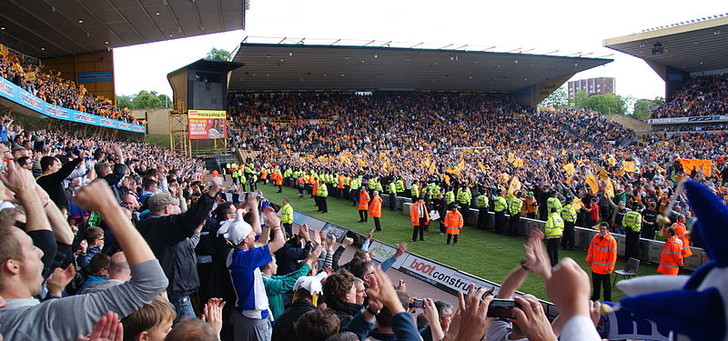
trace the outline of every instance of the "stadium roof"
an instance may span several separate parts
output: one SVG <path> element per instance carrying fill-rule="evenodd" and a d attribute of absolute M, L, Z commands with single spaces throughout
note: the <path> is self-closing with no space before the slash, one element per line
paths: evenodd
<path fill-rule="evenodd" d="M 97 51 L 118 47 L 241 29 L 245 28 L 245 11 L 249 0 L 55 0 L 2 0 L 0 4 L 0 42 L 24 54 L 42 59 Z"/>
<path fill-rule="evenodd" d="M 717 70 L 728 68 L 728 13 L 649 29 L 636 33 L 620 37 L 605 39 L 603 44 L 607 47 L 645 60 L 649 63 L 673 67 L 689 73 Z"/>
<path fill-rule="evenodd" d="M 232 60 L 246 65 L 233 71 L 229 87 L 230 91 L 291 90 L 399 90 L 474 91 L 513 92 L 546 82 L 564 78 L 559 85 L 576 73 L 611 62 L 611 59 L 558 56 L 440 49 L 397 48 L 389 47 L 286 44 L 253 44 L 243 41 Z"/>

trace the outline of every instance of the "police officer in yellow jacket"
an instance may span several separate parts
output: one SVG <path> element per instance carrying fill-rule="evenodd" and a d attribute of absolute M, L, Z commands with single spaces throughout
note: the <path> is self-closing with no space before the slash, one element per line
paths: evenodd
<path fill-rule="evenodd" d="M 622 225 L 626 231 L 626 238 L 625 259 L 629 261 L 629 258 L 639 258 L 639 244 L 641 232 L 642 220 L 642 216 L 638 211 L 639 205 L 635 203 L 629 206 L 632 209 L 625 214 L 622 221 Z"/>
<path fill-rule="evenodd" d="M 496 233 L 503 233 L 506 227 L 506 221 L 505 215 L 507 208 L 507 203 L 505 198 L 500 194 L 500 190 L 496 190 L 496 195 L 493 199 L 494 210 L 495 214 L 495 225 L 494 229 Z"/>
<path fill-rule="evenodd" d="M 547 242 L 546 244 L 547 248 L 547 253 L 550 259 L 552 267 L 558 264 L 558 252 L 560 240 L 563 235 L 564 224 L 562 219 L 556 208 L 552 207 L 545 225 L 544 231 Z"/>
<path fill-rule="evenodd" d="M 284 198 L 282 201 L 283 205 L 280 210 L 280 220 L 285 230 L 287 237 L 291 237 L 292 235 L 293 213 L 294 211 L 287 198 Z"/>
<path fill-rule="evenodd" d="M 565 204 L 560 211 L 561 218 L 564 222 L 564 235 L 561 242 L 563 250 L 573 250 L 575 241 L 575 224 L 577 217 L 577 212 L 571 204 Z M 567 201 L 571 200 L 567 196 Z"/>
<path fill-rule="evenodd" d="M 480 229 L 486 229 L 486 223 L 488 219 L 488 212 L 489 202 L 488 197 L 484 194 L 486 193 L 482 193 L 476 197 L 476 206 L 478 209 L 478 218 L 477 222 L 476 227 Z"/>
<path fill-rule="evenodd" d="M 511 236 L 516 236 L 522 208 L 523 200 L 520 198 L 522 193 L 517 191 L 515 196 L 511 197 L 508 203 L 508 210 L 510 215 L 507 234 Z"/>

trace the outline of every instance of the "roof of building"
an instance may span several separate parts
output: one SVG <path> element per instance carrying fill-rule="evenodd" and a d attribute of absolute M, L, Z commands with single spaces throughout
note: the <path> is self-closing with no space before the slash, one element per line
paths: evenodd
<path fill-rule="evenodd" d="M 8 0 L 0 2 L 0 42 L 24 54 L 42 59 L 104 50 L 112 48 L 235 30 L 244 29 L 247 0 L 145 0 L 123 1 L 101 0 L 63 0 L 43 1 Z"/>
<path fill-rule="evenodd" d="M 379 46 L 360 46 L 281 44 L 257 44 L 242 42 L 232 60 L 246 65 L 233 71 L 229 87 L 230 91 L 293 90 L 309 91 L 320 90 L 359 90 L 363 91 L 390 90 L 410 91 L 415 90 L 513 92 L 546 82 L 569 77 L 576 73 L 611 62 L 611 59 L 560 56 L 443 49 L 399 48 Z"/>
<path fill-rule="evenodd" d="M 708 17 L 695 19 L 669 25 L 644 30 L 640 32 L 620 37 L 605 39 L 603 45 L 607 47 L 645 60 L 649 63 L 654 63 L 673 67 L 689 73 L 718 70 L 728 68 L 728 13 Z"/>

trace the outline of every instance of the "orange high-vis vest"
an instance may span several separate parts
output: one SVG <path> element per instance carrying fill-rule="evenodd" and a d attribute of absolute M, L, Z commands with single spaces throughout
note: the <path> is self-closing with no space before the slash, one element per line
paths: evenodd
<path fill-rule="evenodd" d="M 308 176 L 308 181 L 307 183 L 311 185 L 313 185 L 315 181 L 315 178 L 312 174 Z"/>
<path fill-rule="evenodd" d="M 594 273 L 603 275 L 608 274 L 614 271 L 617 258 L 617 241 L 609 232 L 607 235 L 603 237 L 599 233 L 592 238 L 585 261 L 590 263 L 591 268 Z"/>
<path fill-rule="evenodd" d="M 419 200 L 413 204 L 410 209 L 410 220 L 413 226 L 419 226 L 421 213 L 422 211 L 426 219 L 426 223 L 424 224 L 429 224 L 430 219 L 429 217 L 429 213 L 426 206 L 424 201 Z"/>
<path fill-rule="evenodd" d="M 444 225 L 446 229 L 446 233 L 450 235 L 459 235 L 460 231 L 463 227 L 464 221 L 462 215 L 459 211 L 448 211 L 445 217 Z"/>
<path fill-rule="evenodd" d="M 683 222 L 676 222 L 673 226 L 677 237 L 682 241 L 683 245 L 682 253 L 683 259 L 692 256 L 693 254 L 690 247 L 690 243 L 689 239 L 686 234 L 687 234 L 687 229 Z"/>
<path fill-rule="evenodd" d="M 266 169 L 262 169 L 264 170 L 261 170 L 261 178 L 262 180 L 266 180 L 268 177 L 268 171 Z"/>
<path fill-rule="evenodd" d="M 342 189 L 344 189 L 345 185 L 344 183 L 345 177 L 343 174 L 339 174 L 337 182 L 337 188 Z"/>
<path fill-rule="evenodd" d="M 272 176 L 276 186 L 281 186 L 283 182 L 283 178 L 281 174 L 279 173 L 273 173 L 273 175 Z"/>
<path fill-rule="evenodd" d="M 296 180 L 295 184 L 297 185 L 301 184 L 305 184 L 305 180 L 303 176 L 299 176 Z"/>
<path fill-rule="evenodd" d="M 368 215 L 373 217 L 380 218 L 381 216 L 381 211 L 382 203 L 383 201 L 379 195 L 375 195 L 372 199 L 369 205 Z"/>
<path fill-rule="evenodd" d="M 368 210 L 369 200 L 370 202 L 370 197 L 368 191 L 364 190 L 361 190 L 359 194 L 358 209 L 361 210 Z"/>
<path fill-rule="evenodd" d="M 319 183 L 318 181 L 314 181 L 312 190 L 312 194 L 315 196 L 317 196 L 318 193 Z"/>
<path fill-rule="evenodd" d="M 682 248 L 682 241 L 676 236 L 672 236 L 664 245 L 660 257 L 660 263 L 657 270 L 660 273 L 670 275 L 677 275 L 679 271 L 679 267 L 683 265 Z"/>

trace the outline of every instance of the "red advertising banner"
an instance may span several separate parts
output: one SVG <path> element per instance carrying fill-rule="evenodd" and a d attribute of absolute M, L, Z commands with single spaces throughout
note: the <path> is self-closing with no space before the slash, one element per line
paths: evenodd
<path fill-rule="evenodd" d="M 188 110 L 188 130 L 190 139 L 216 139 L 227 138 L 227 120 L 226 111 L 212 110 Z"/>

